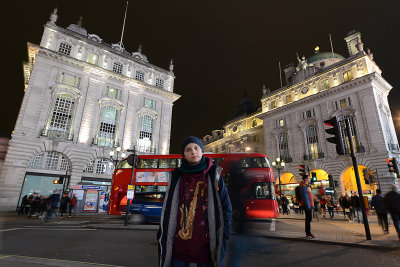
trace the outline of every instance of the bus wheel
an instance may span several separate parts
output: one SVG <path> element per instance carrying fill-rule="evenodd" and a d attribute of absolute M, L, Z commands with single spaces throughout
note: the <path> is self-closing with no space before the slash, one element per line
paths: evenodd
<path fill-rule="evenodd" d="M 134 214 L 130 214 L 130 219 L 129 221 L 133 224 L 140 224 L 144 223 L 145 219 L 144 215 L 136 213 L 132 213 Z"/>

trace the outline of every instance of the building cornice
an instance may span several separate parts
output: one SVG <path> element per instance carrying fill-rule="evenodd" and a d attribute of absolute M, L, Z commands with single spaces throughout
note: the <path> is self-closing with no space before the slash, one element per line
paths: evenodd
<path fill-rule="evenodd" d="M 33 49 L 38 52 L 36 52 L 36 56 L 40 56 L 44 58 L 50 58 L 61 62 L 68 65 L 80 68 L 81 70 L 98 74 L 100 76 L 117 80 L 128 85 L 157 94 L 172 100 L 172 102 L 178 100 L 181 96 L 172 92 L 156 87 L 126 76 L 107 70 L 84 61 L 83 61 L 63 55 L 59 53 L 31 43 L 28 43 L 28 47 Z"/>
<path fill-rule="evenodd" d="M 296 101 L 263 113 L 257 116 L 257 118 L 262 119 L 268 116 L 273 116 L 292 109 L 325 97 L 341 92 L 345 91 L 354 87 L 354 86 L 369 83 L 376 81 L 380 84 L 385 87 L 389 87 L 391 88 L 390 84 L 385 81 L 382 76 L 375 72 L 373 72 L 350 81 L 331 88 L 317 93 L 301 99 Z"/>

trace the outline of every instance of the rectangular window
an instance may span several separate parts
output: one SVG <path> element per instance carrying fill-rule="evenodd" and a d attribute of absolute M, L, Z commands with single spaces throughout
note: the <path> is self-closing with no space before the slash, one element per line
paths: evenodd
<path fill-rule="evenodd" d="M 339 101 L 340 105 L 340 108 L 346 108 L 347 106 L 346 99 L 344 98 Z"/>
<path fill-rule="evenodd" d="M 88 56 L 88 61 L 87 59 L 88 63 L 90 63 L 96 65 L 98 64 L 98 55 L 94 53 L 89 53 Z"/>
<path fill-rule="evenodd" d="M 311 110 L 307 110 L 306 113 L 306 118 L 308 118 L 312 117 L 312 115 Z"/>
<path fill-rule="evenodd" d="M 286 124 L 285 123 L 284 119 L 280 119 L 279 122 L 279 126 L 282 127 Z"/>
<path fill-rule="evenodd" d="M 107 85 L 106 92 L 106 96 L 120 100 L 122 99 L 122 90 L 108 86 Z"/>
<path fill-rule="evenodd" d="M 159 78 L 156 78 L 156 82 L 155 86 L 161 88 L 165 87 L 164 86 L 164 80 Z"/>
<path fill-rule="evenodd" d="M 151 153 L 152 137 L 153 120 L 150 116 L 146 115 L 142 115 L 140 119 L 140 124 L 139 135 L 138 146 L 139 152 Z"/>
<path fill-rule="evenodd" d="M 74 104 L 72 97 L 71 97 L 67 95 L 59 95 L 56 99 L 49 128 L 48 130 L 50 131 L 67 132 L 69 129 L 72 117 L 72 112 Z"/>
<path fill-rule="evenodd" d="M 114 62 L 113 67 L 113 72 L 121 74 L 122 72 L 123 66 L 122 64 L 118 62 Z"/>
<path fill-rule="evenodd" d="M 255 135 L 253 137 L 253 142 L 258 142 L 258 137 L 259 136 Z"/>
<path fill-rule="evenodd" d="M 351 99 L 352 98 L 348 97 L 348 106 L 349 106 L 353 105 L 351 103 Z"/>
<path fill-rule="evenodd" d="M 352 80 L 353 79 L 351 70 L 347 71 L 343 73 L 343 78 L 344 82 L 347 82 Z"/>
<path fill-rule="evenodd" d="M 339 109 L 338 104 L 338 102 L 336 100 L 335 103 L 336 110 Z"/>
<path fill-rule="evenodd" d="M 326 79 L 322 81 L 321 84 L 322 90 L 325 90 L 330 88 L 330 84 L 328 79 Z"/>
<path fill-rule="evenodd" d="M 276 101 L 271 101 L 270 106 L 270 108 L 271 110 L 276 108 Z"/>
<path fill-rule="evenodd" d="M 66 73 L 62 72 L 60 76 L 60 83 L 72 86 L 78 88 L 80 85 L 80 80 L 81 78 L 74 75 L 73 75 Z"/>
<path fill-rule="evenodd" d="M 144 81 L 144 73 L 141 71 L 136 71 L 135 79 L 140 81 Z"/>
<path fill-rule="evenodd" d="M 72 46 L 66 43 L 60 43 L 59 49 L 58 52 L 59 52 L 66 55 L 70 55 L 71 49 Z"/>
<path fill-rule="evenodd" d="M 147 98 L 144 99 L 145 107 L 153 109 L 157 108 L 156 107 L 156 102 L 154 100 Z"/>
<path fill-rule="evenodd" d="M 290 94 L 286 96 L 286 104 L 288 104 L 292 102 L 292 95 Z"/>
<path fill-rule="evenodd" d="M 101 146 L 109 146 L 109 147 L 113 146 L 114 142 L 116 128 L 117 114 L 117 110 L 115 107 L 111 106 L 106 106 L 103 108 L 101 121 L 98 136 L 98 145 Z"/>

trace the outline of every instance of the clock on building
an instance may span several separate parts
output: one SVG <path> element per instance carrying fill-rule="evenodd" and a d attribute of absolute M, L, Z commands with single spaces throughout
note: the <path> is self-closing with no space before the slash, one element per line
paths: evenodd
<path fill-rule="evenodd" d="M 306 94 L 308 92 L 309 88 L 307 87 L 303 87 L 301 90 L 302 95 L 303 94 Z"/>

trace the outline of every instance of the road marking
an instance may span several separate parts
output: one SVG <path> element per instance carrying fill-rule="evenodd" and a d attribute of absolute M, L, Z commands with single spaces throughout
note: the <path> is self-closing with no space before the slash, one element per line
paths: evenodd
<path fill-rule="evenodd" d="M 53 262 L 54 266 L 75 266 L 79 267 L 88 266 L 97 266 L 118 267 L 122 267 L 124 266 L 98 263 L 85 262 L 81 261 L 66 260 L 49 258 L 44 258 L 28 256 L 12 255 L 10 255 L 0 254 L 0 262 L 13 261 L 11 262 L 31 263 L 47 265 L 49 264 L 49 261 Z"/>
<path fill-rule="evenodd" d="M 0 232 L 10 231 L 22 229 L 24 228 L 9 228 L 11 229 L 6 229 L 0 230 Z"/>
<path fill-rule="evenodd" d="M 275 230 L 275 224 L 276 226 L 275 222 L 275 218 L 273 218 L 271 223 L 270 230 L 272 232 L 276 231 Z"/>

